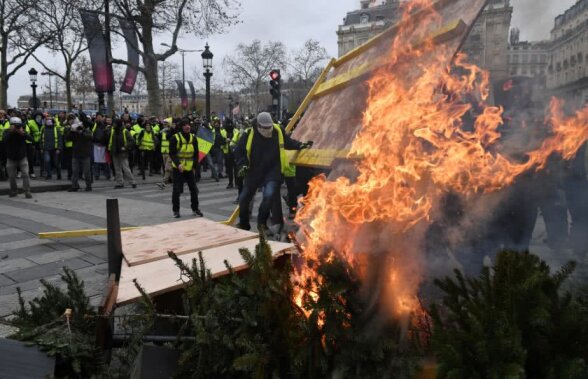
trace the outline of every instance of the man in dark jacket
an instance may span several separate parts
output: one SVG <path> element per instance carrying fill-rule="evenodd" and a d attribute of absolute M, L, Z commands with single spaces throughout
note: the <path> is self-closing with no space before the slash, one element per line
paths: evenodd
<path fill-rule="evenodd" d="M 173 170 L 173 174 L 172 207 L 174 218 L 180 218 L 180 194 L 183 192 L 184 182 L 188 185 L 191 196 L 191 208 L 194 216 L 202 217 L 203 215 L 199 209 L 198 192 L 195 181 L 195 171 L 198 160 L 198 142 L 196 136 L 190 132 L 191 127 L 188 118 L 180 120 L 179 124 L 180 132 L 173 135 L 170 140 L 169 151 L 169 155 L 172 162 Z"/>
<path fill-rule="evenodd" d="M 239 175 L 244 178 L 244 187 L 239 199 L 240 213 L 240 221 L 238 227 L 246 230 L 250 230 L 249 215 L 249 205 L 258 188 L 263 187 L 263 198 L 258 211 L 257 226 L 259 231 L 263 233 L 267 230 L 267 221 L 269 217 L 273 201 L 280 198 L 280 185 L 283 179 L 283 175 L 289 164 L 288 158 L 286 157 L 285 150 L 298 150 L 310 147 L 312 143 L 303 143 L 293 140 L 287 135 L 283 133 L 279 125 L 274 125 L 270 114 L 262 111 L 257 118 L 257 127 L 250 130 L 243 135 L 238 142 L 234 153 Z"/>
<path fill-rule="evenodd" d="M 108 138 L 108 150 L 113 161 L 116 180 L 117 183 L 114 189 L 124 188 L 124 180 L 127 180 L 131 184 L 133 188 L 136 188 L 136 183 L 129 165 L 129 155 L 133 150 L 135 145 L 133 137 L 131 135 L 130 131 L 123 126 L 123 120 L 116 120 Z"/>
<path fill-rule="evenodd" d="M 92 133 L 91 128 L 80 121 L 77 120 L 72 123 L 71 128 L 66 129 L 66 140 L 73 142 L 72 155 L 72 185 L 68 192 L 77 192 L 80 188 L 78 183 L 81 169 L 83 173 L 86 184 L 85 191 L 92 191 L 91 157 L 92 151 Z"/>
<path fill-rule="evenodd" d="M 40 149 L 43 155 L 43 159 L 45 166 L 45 179 L 50 180 L 52 176 L 52 163 L 54 164 L 56 169 L 57 179 L 61 181 L 61 163 L 60 154 L 63 150 L 63 135 L 61 131 L 54 123 L 54 120 L 48 116 L 45 119 L 40 131 L 41 135 Z"/>
<path fill-rule="evenodd" d="M 17 171 L 19 168 L 22 174 L 24 192 L 27 199 L 33 198 L 30 192 L 29 171 L 27 153 L 27 141 L 33 142 L 33 138 L 30 134 L 26 133 L 24 126 L 21 119 L 13 116 L 10 120 L 10 126 L 4 133 L 4 139 L 7 161 L 7 168 L 10 185 L 10 192 L 9 196 L 13 197 L 17 196 L 17 185 L 16 181 Z"/>

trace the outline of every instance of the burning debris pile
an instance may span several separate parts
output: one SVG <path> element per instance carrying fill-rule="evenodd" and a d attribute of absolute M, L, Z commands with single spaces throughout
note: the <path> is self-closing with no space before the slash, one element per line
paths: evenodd
<path fill-rule="evenodd" d="M 442 223 L 441 234 L 451 247 L 469 245 L 468 254 L 496 254 L 501 245 L 498 238 L 486 236 L 487 247 L 482 243 L 475 245 L 468 241 L 492 221 L 493 212 L 500 207 L 509 191 L 527 177 L 545 169 L 553 158 L 572 159 L 588 138 L 588 107 L 571 113 L 566 110 L 563 101 L 555 98 L 544 102 L 523 98 L 506 112 L 505 107 L 490 105 L 491 87 L 488 73 L 469 63 L 466 57 L 439 46 L 429 34 L 430 26 L 441 28 L 445 22 L 430 0 L 415 0 L 407 4 L 386 63 L 374 72 L 368 82 L 369 94 L 361 128 L 351 146 L 350 156 L 360 157 L 353 167 L 343 164 L 334 167 L 329 177 L 321 176 L 313 179 L 296 221 L 301 226 L 298 238 L 304 251 L 304 260 L 296 278 L 297 282 L 321 281 L 314 265 L 322 260 L 344 259 L 355 269 L 365 286 L 371 286 L 366 292 L 373 302 L 381 303 L 389 316 L 398 319 L 407 318 L 419 309 L 418 291 L 432 264 L 444 248 L 439 241 L 431 241 L 431 228 Z M 301 288 L 296 298 L 317 297 L 315 291 Z M 482 251 L 471 251 L 474 245 Z"/>

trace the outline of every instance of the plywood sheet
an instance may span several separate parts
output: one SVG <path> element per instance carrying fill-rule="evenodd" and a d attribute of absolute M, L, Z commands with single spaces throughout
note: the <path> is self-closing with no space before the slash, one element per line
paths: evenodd
<path fill-rule="evenodd" d="M 195 218 L 189 220 L 146 227 L 122 233 L 122 243 L 123 253 L 126 263 L 131 266 L 169 258 L 166 253 L 171 250 L 177 255 L 181 255 L 248 240 L 257 239 L 259 235 L 255 233 L 234 228 L 203 218 Z"/>
<path fill-rule="evenodd" d="M 138 282 L 150 296 L 155 296 L 182 288 L 186 285 L 180 277 L 180 270 L 170 258 L 133 266 L 130 266 L 123 260 L 117 299 L 117 305 L 123 305 L 136 301 L 141 297 L 133 282 L 136 278 Z M 202 251 L 206 266 L 211 272 L 214 278 L 227 274 L 227 270 L 224 262 L 226 259 L 236 272 L 245 269 L 246 265 L 239 253 L 239 248 L 246 248 L 253 252 L 259 241 L 252 239 Z M 285 254 L 289 254 L 295 251 L 294 245 L 287 243 L 269 241 L 274 259 Z M 198 259 L 198 252 L 183 255 L 178 258 L 190 266 L 193 259 Z"/>
<path fill-rule="evenodd" d="M 441 32 L 446 34 L 436 42 L 437 49 L 429 51 L 413 61 L 399 61 L 393 64 L 389 63 L 396 31 L 395 25 L 386 31 L 358 55 L 351 54 L 346 58 L 340 59 L 328 76 L 324 86 L 329 87 L 328 83 L 336 83 L 338 79 L 349 83 L 344 86 L 334 86 L 333 91 L 326 91 L 320 96 L 313 98 L 300 122 L 292 134 L 292 138 L 303 141 L 310 140 L 314 141 L 313 148 L 321 152 L 318 156 L 305 152 L 296 157 L 292 163 L 299 165 L 329 166 L 336 157 L 351 149 L 353 141 L 361 128 L 362 119 L 366 106 L 368 95 L 367 80 L 372 76 L 369 72 L 365 75 L 358 76 L 357 72 L 364 72 L 366 67 L 385 67 L 399 77 L 405 78 L 407 85 L 411 84 L 421 62 L 440 54 L 456 54 L 471 27 L 486 4 L 486 0 L 437 0 L 435 7 L 439 14 L 438 21 L 409 31 L 405 39 L 419 43 L 421 33 L 427 33 L 432 37 L 437 37 Z M 463 25 L 448 32 L 448 26 Z M 348 81 L 349 77 L 359 76 L 356 80 Z"/>

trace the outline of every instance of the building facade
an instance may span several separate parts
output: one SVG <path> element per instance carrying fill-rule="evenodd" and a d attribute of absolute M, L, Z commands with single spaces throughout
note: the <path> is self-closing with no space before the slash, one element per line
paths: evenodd
<path fill-rule="evenodd" d="M 508 70 L 510 76 L 520 76 L 541 78 L 543 81 L 547 74 L 548 64 L 550 54 L 550 41 L 531 42 L 525 41 L 519 41 L 512 38 L 508 46 Z M 515 30 L 513 30 L 512 36 Z"/>
<path fill-rule="evenodd" d="M 579 0 L 576 4 L 555 18 L 554 27 L 551 32 L 551 51 L 548 68 L 547 87 L 552 90 L 558 95 L 572 99 L 578 103 L 583 104 L 588 103 L 588 73 L 586 69 L 586 64 L 588 60 L 588 0 Z"/>
<path fill-rule="evenodd" d="M 510 0 L 489 0 L 487 5 L 473 27 L 463 46 L 463 51 L 469 56 L 469 61 L 484 69 L 489 71 L 491 80 L 501 80 L 507 78 L 509 74 L 508 59 L 508 39 L 512 16 L 513 9 L 510 4 Z"/>
<path fill-rule="evenodd" d="M 400 0 L 394 0 L 376 1 L 372 0 L 362 0 L 360 3 L 360 9 L 348 13 L 343 21 L 343 25 L 339 26 L 337 31 L 338 39 L 338 52 L 339 58 L 355 48 L 363 44 L 373 37 L 379 34 L 395 23 L 400 15 L 398 9 L 400 5 Z"/>

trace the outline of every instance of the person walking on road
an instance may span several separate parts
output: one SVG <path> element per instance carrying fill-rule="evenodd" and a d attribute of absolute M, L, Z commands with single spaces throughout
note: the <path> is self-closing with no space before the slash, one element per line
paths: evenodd
<path fill-rule="evenodd" d="M 267 112 L 261 112 L 257 118 L 257 127 L 246 132 L 239 141 L 235 150 L 235 157 L 239 176 L 244 178 L 244 187 L 239 200 L 240 212 L 239 216 L 240 220 L 238 227 L 247 231 L 251 228 L 249 218 L 249 206 L 258 188 L 263 188 L 263 197 L 258 211 L 257 226 L 260 233 L 266 233 L 268 228 L 267 223 L 273 202 L 280 199 L 280 186 L 283 179 L 283 175 L 289 166 L 289 162 L 285 150 L 299 150 L 311 147 L 312 142 L 303 143 L 292 139 L 287 135 L 283 133 L 279 125 L 273 123 L 271 115 Z"/>
<path fill-rule="evenodd" d="M 76 192 L 80 189 L 79 184 L 80 172 L 83 173 L 86 186 L 85 189 L 86 192 L 92 191 L 91 157 L 93 144 L 92 146 L 92 131 L 90 125 L 86 126 L 80 121 L 76 119 L 72 123 L 70 128 L 66 129 L 66 140 L 73 142 L 72 149 L 72 172 L 71 187 L 67 192 Z"/>
<path fill-rule="evenodd" d="M 173 218 L 180 218 L 180 195 L 183 191 L 184 183 L 188 185 L 191 197 L 191 208 L 194 216 L 203 217 L 203 213 L 199 210 L 198 191 L 195 180 L 195 169 L 198 162 L 198 144 L 196 136 L 190 132 L 191 128 L 190 123 L 188 119 L 182 119 L 179 124 L 180 132 L 175 134 L 170 138 L 169 151 L 169 155 L 172 162 L 173 171 L 172 175 L 173 181 L 172 202 Z"/>
<path fill-rule="evenodd" d="M 10 191 L 9 196 L 13 197 L 17 196 L 17 184 L 16 180 L 17 174 L 17 170 L 20 169 L 23 181 L 23 189 L 25 193 L 25 197 L 28 199 L 32 198 L 30 188 L 29 171 L 27 153 L 27 141 L 32 142 L 34 137 L 27 133 L 21 119 L 17 117 L 13 117 L 9 119 L 10 125 L 4 132 L 3 138 L 5 145 L 7 161 L 7 169 L 10 186 Z"/>
<path fill-rule="evenodd" d="M 136 188 L 136 183 L 129 165 L 129 153 L 133 151 L 134 147 L 134 140 L 129 130 L 123 127 L 123 120 L 116 120 L 109 136 L 108 150 L 109 150 L 113 162 L 116 182 L 115 189 L 119 189 L 124 187 L 124 180 L 127 180 L 132 186 L 132 188 Z"/>

